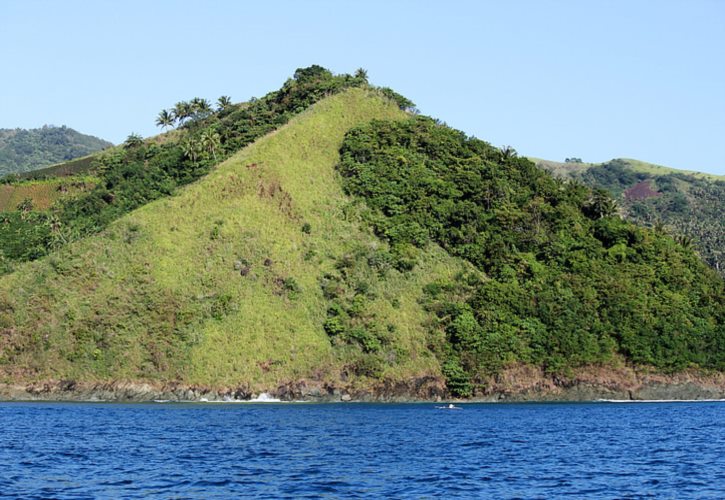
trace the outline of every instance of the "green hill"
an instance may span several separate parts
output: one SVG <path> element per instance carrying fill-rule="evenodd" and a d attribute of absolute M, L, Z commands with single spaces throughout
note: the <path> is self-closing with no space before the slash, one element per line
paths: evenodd
<path fill-rule="evenodd" d="M 342 368 L 364 375 L 373 370 L 375 375 L 406 378 L 436 372 L 436 363 L 427 351 L 421 299 L 423 284 L 432 277 L 445 278 L 458 269 L 456 263 L 439 250 L 431 249 L 416 273 L 396 274 L 383 283 L 372 273 L 360 272 L 370 279 L 368 313 L 384 315 L 392 349 L 386 355 L 400 360 L 383 366 L 382 360 L 334 352 L 323 327 L 327 302 L 319 283 L 326 273 L 335 273 L 340 261 L 381 246 L 360 224 L 336 177 L 337 152 L 346 129 L 374 118 L 403 118 L 397 107 L 367 91 L 355 90 L 327 99 L 285 127 L 231 158 L 200 182 L 169 199 L 156 201 L 112 224 L 103 234 L 85 239 L 48 258 L 25 265 L 3 279 L 0 290 L 5 331 L 2 362 L 6 374 L 19 373 L 33 378 L 116 379 L 160 379 L 221 385 L 249 383 L 273 385 L 305 377 L 339 378 Z"/>
<path fill-rule="evenodd" d="M 483 396 L 524 387 L 541 394 L 602 370 L 609 375 L 591 383 L 602 393 L 621 383 L 620 374 L 652 373 L 664 380 L 684 371 L 694 378 L 725 370 L 725 284 L 691 251 L 668 236 L 620 220 L 607 194 L 556 179 L 510 149 L 502 150 L 408 111 L 413 104 L 390 90 L 370 87 L 363 74 L 334 76 L 318 66 L 298 71 L 282 88 L 258 100 L 191 118 L 163 141 L 134 138 L 97 160 L 98 185 L 45 211 L 18 210 L 5 215 L 0 234 L 7 271 L 0 279 L 0 382 L 70 391 L 81 384 L 142 383 L 179 387 L 204 387 L 246 395 L 265 391 L 296 396 L 313 386 L 324 393 L 430 396 Z"/>
<path fill-rule="evenodd" d="M 667 231 L 679 238 L 681 242 L 696 249 L 706 262 L 725 277 L 725 176 L 674 169 L 631 159 L 617 159 L 599 164 L 575 163 L 564 163 L 535 159 L 537 165 L 563 178 L 574 179 L 594 188 L 604 189 L 612 193 L 620 206 L 624 217 L 638 224 Z"/>
<path fill-rule="evenodd" d="M 10 174 L 18 174 L 35 170 L 55 164 L 69 161 L 112 146 L 110 142 L 88 135 L 82 134 L 68 127 L 45 126 L 37 129 L 0 129 L 0 177 Z"/>

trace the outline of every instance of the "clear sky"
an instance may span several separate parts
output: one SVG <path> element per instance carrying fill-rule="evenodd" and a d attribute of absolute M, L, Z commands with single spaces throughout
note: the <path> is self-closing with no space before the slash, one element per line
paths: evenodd
<path fill-rule="evenodd" d="M 511 145 L 523 155 L 562 161 L 572 156 L 595 162 L 623 156 L 683 168 L 725 174 L 725 0 L 636 1 L 393 1 L 144 1 L 0 0 L 0 128 L 32 128 L 47 124 L 64 125 L 119 143 L 130 133 L 155 134 L 154 118 L 161 109 L 196 96 L 212 99 L 228 94 L 237 102 L 277 88 L 299 67 L 317 63 L 337 72 L 352 72 L 359 67 L 367 69 L 371 83 L 391 87 L 413 100 L 424 113 L 498 146 Z"/>

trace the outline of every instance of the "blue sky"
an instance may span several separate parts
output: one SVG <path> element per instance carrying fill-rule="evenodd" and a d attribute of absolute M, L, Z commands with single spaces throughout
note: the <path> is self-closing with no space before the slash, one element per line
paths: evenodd
<path fill-rule="evenodd" d="M 603 161 L 615 157 L 630 157 L 671 166 L 725 174 L 725 1 L 438 1 L 211 1 L 77 1 L 1 0 L 0 5 L 0 46 L 3 71 L 0 80 L 0 128 L 35 127 L 45 124 L 65 125 L 120 143 L 131 131 L 147 136 L 158 132 L 153 122 L 159 110 L 196 95 L 214 100 L 224 93 L 239 102 L 277 88 L 299 67 L 317 63 L 337 72 L 352 72 L 359 67 L 367 69 L 372 83 L 391 87 L 415 101 L 422 112 L 498 146 L 511 144 L 520 154 L 558 160 L 575 155 L 587 161 Z"/>

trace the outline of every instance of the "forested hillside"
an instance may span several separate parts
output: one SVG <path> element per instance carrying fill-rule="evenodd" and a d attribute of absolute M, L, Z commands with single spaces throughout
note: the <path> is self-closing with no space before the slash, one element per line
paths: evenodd
<path fill-rule="evenodd" d="M 0 177 L 14 173 L 20 173 L 34 170 L 80 157 L 113 146 L 109 142 L 90 135 L 82 134 L 68 127 L 43 126 L 37 129 L 0 129 Z"/>
<path fill-rule="evenodd" d="M 584 364 L 609 363 L 622 354 L 631 362 L 672 370 L 694 365 L 725 370 L 725 312 L 722 279 L 709 270 L 690 249 L 664 234 L 619 219 L 614 202 L 604 191 L 592 191 L 581 184 L 554 178 L 509 148 L 500 150 L 421 116 L 403 122 L 374 122 L 349 133 L 343 146 L 340 170 L 347 192 L 363 199 L 370 208 L 367 218 L 381 237 L 390 244 L 392 265 L 406 269 L 414 268 L 416 251 L 433 242 L 471 263 L 479 273 L 462 274 L 451 280 L 426 285 L 427 307 L 436 317 L 431 328 L 438 336 L 434 346 L 452 390 L 468 395 L 485 376 L 513 363 L 532 363 L 556 372 Z"/>
<path fill-rule="evenodd" d="M 675 170 L 626 159 L 616 159 L 602 164 L 562 163 L 539 160 L 537 164 L 558 176 L 579 181 L 590 187 L 604 189 L 612 193 L 619 206 L 624 217 L 638 224 L 668 232 L 684 245 L 693 247 L 709 265 L 725 277 L 725 177 Z"/>

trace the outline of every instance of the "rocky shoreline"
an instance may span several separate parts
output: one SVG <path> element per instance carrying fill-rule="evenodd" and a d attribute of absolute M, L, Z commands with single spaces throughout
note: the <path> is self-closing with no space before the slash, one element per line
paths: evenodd
<path fill-rule="evenodd" d="M 233 387 L 212 387 L 174 383 L 122 381 L 87 382 L 68 380 L 48 380 L 39 382 L 0 384 L 0 401 L 92 401 L 137 402 L 166 401 L 174 402 L 195 401 L 270 401 L 345 402 L 350 401 L 373 402 L 416 402 L 453 400 L 440 377 L 425 376 L 401 382 L 384 381 L 372 386 L 363 388 L 308 380 L 301 380 L 253 390 L 247 386 Z M 549 376 L 536 367 L 521 366 L 509 369 L 487 380 L 472 398 L 459 401 L 482 402 L 589 401 L 600 400 L 690 400 L 725 399 L 725 373 L 706 374 L 695 372 L 684 372 L 671 375 L 643 372 L 631 368 L 587 367 L 567 377 Z"/>

